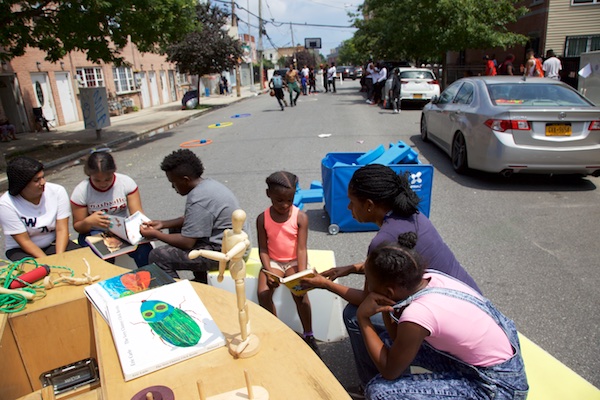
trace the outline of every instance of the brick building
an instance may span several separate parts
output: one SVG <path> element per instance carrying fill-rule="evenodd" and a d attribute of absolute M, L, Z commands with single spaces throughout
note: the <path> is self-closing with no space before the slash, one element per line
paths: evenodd
<path fill-rule="evenodd" d="M 139 52 L 134 44 L 129 44 L 124 49 L 122 54 L 128 66 L 119 67 L 103 63 L 96 64 L 87 60 L 84 52 L 72 52 L 55 64 L 45 60 L 45 52 L 30 47 L 24 55 L 2 63 L 0 67 L 0 118 L 7 117 L 20 133 L 36 130 L 34 108 L 41 108 L 45 118 L 51 121 L 52 125 L 57 126 L 83 120 L 83 115 L 79 99 L 79 87 L 106 87 L 110 110 L 113 115 L 176 101 L 181 98 L 190 85 L 188 76 L 177 73 L 175 65 L 166 61 L 166 56 L 156 54 Z"/>

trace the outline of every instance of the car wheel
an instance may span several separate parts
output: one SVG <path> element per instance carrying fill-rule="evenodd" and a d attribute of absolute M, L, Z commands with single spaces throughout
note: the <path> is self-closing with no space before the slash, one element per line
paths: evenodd
<path fill-rule="evenodd" d="M 422 114 L 420 126 L 420 132 L 421 138 L 424 142 L 428 142 L 429 140 L 428 136 L 427 125 L 426 120 L 424 114 Z"/>
<path fill-rule="evenodd" d="M 452 149 L 451 160 L 452 158 L 452 165 L 455 171 L 459 173 L 463 173 L 467 171 L 468 167 L 467 151 L 465 138 L 464 138 L 463 134 L 459 132 L 456 135 L 453 142 Z"/>

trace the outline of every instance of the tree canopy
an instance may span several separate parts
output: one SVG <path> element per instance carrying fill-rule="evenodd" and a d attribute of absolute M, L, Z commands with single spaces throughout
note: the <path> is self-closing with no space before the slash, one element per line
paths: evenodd
<path fill-rule="evenodd" d="M 199 23 L 198 30 L 188 33 L 182 40 L 167 47 L 168 60 L 177 63 L 180 71 L 200 76 L 213 73 L 217 73 L 235 66 L 242 55 L 241 43 L 237 38 L 233 38 L 223 29 L 227 21 L 228 14 L 216 6 L 208 4 L 196 4 L 196 17 Z"/>
<path fill-rule="evenodd" d="M 376 59 L 403 59 L 415 61 L 439 60 L 444 58 L 444 54 L 449 51 L 459 51 L 467 49 L 483 49 L 497 47 L 506 47 L 526 41 L 527 37 L 506 30 L 507 24 L 514 22 L 528 10 L 524 7 L 516 8 L 517 0 L 366 0 L 361 8 L 367 17 L 354 19 L 354 23 L 358 30 L 355 35 L 354 46 L 359 53 L 370 54 Z"/>
<path fill-rule="evenodd" d="M 78 0 L 74 1 L 54 0 L 1 0 L 0 5 L 0 59 L 7 60 L 23 55 L 28 47 L 37 48 L 47 53 L 46 59 L 55 63 L 71 51 L 81 51 L 87 53 L 87 59 L 92 62 L 104 61 L 119 64 L 123 61 L 120 53 L 130 39 L 143 52 L 159 52 L 168 44 L 174 42 L 194 28 L 195 0 Z"/>

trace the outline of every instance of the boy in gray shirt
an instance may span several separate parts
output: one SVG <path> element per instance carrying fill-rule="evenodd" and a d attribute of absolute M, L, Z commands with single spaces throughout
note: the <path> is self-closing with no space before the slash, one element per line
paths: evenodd
<path fill-rule="evenodd" d="M 162 162 L 161 166 L 173 188 L 182 196 L 187 196 L 184 216 L 170 220 L 155 220 L 151 221 L 141 228 L 142 235 L 147 238 L 160 240 L 168 245 L 155 248 L 150 253 L 148 262 L 157 264 L 171 276 L 178 278 L 177 270 L 192 270 L 196 281 L 207 283 L 207 271 L 218 270 L 218 262 L 201 257 L 192 260 L 188 258 L 188 253 L 195 249 L 203 249 L 221 251 L 221 243 L 224 230 L 232 227 L 232 212 L 239 208 L 239 202 L 231 191 L 224 185 L 214 180 L 202 178 L 204 168 L 200 159 L 191 151 L 187 149 L 180 149 L 165 157 Z M 161 231 L 168 228 L 169 233 Z"/>

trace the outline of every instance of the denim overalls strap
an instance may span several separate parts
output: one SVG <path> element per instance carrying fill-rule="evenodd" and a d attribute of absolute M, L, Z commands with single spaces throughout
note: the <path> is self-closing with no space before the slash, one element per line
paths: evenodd
<path fill-rule="evenodd" d="M 479 298 L 468 293 L 448 288 L 425 288 L 393 306 L 397 310 L 407 306 L 413 301 L 427 294 L 440 294 L 469 302 L 488 314 L 504 332 L 514 350 L 513 356 L 501 364 L 489 367 L 479 367 L 468 364 L 449 354 L 434 348 L 428 344 L 433 350 L 454 360 L 476 373 L 485 382 L 484 387 L 489 388 L 494 387 L 498 389 L 492 389 L 497 399 L 526 399 L 528 387 L 518 339 L 518 334 L 513 322 L 497 310 L 489 300 L 484 298 Z M 438 271 L 428 270 L 427 272 L 448 276 Z M 391 312 L 392 320 L 398 320 Z"/>

